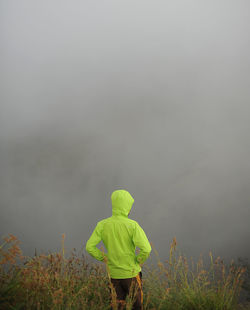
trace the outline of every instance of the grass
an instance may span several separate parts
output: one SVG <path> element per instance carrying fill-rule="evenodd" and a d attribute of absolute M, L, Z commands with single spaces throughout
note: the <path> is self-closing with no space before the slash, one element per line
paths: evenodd
<path fill-rule="evenodd" d="M 106 262 L 102 263 L 89 262 L 83 253 L 80 257 L 76 252 L 76 248 L 71 251 L 69 259 L 65 259 L 64 246 L 65 234 L 62 235 L 62 251 L 58 253 L 42 254 L 31 257 L 23 256 L 19 245 L 20 241 L 10 233 L 9 236 L 3 238 L 4 242 L 0 246 L 0 310 L 12 309 L 39 310 L 51 309 L 55 310 L 68 309 L 76 310 L 81 309 L 112 309 L 117 309 L 115 289 L 112 287 Z M 143 266 L 143 300 L 144 310 L 152 309 L 171 310 L 231 310 L 250 309 L 248 304 L 239 304 L 239 296 L 242 288 L 249 289 L 245 276 L 249 270 L 249 265 L 238 266 L 233 262 L 227 267 L 219 257 L 215 261 L 210 251 L 210 259 L 211 265 L 208 271 L 203 268 L 203 261 L 199 260 L 194 268 L 194 261 L 190 267 L 185 256 L 176 255 L 176 237 L 170 247 L 169 260 L 161 263 L 158 253 L 151 243 L 153 250 L 157 258 L 157 266 L 149 266 L 146 262 Z M 131 310 L 135 291 L 131 290 L 130 294 L 127 298 L 124 310 Z"/>

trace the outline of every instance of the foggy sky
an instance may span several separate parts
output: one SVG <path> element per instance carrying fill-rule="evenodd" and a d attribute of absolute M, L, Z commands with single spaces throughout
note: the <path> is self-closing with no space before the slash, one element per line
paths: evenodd
<path fill-rule="evenodd" d="M 211 250 L 215 257 L 219 256 L 228 260 L 250 256 L 249 240 L 250 236 L 250 141 L 249 137 L 250 123 L 250 4 L 248 0 L 178 1 L 76 1 L 25 1 L 2 0 L 0 7 L 1 38 L 0 175 L 1 236 L 11 233 L 19 238 L 24 255 L 33 255 L 36 247 L 38 252 L 61 249 L 61 234 L 66 233 L 65 245 L 68 252 L 75 247 L 82 251 L 97 222 L 112 215 L 110 196 L 115 189 L 127 189 L 135 200 L 129 217 L 138 221 L 163 260 L 168 258 L 171 241 L 176 235 L 178 248 L 189 257 L 198 257 L 202 252 L 205 260 Z"/>

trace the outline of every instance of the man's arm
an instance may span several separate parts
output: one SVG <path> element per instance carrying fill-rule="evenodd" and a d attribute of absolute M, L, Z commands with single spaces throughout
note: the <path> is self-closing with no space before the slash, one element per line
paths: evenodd
<path fill-rule="evenodd" d="M 86 245 L 85 249 L 91 256 L 100 261 L 104 261 L 105 256 L 106 258 L 106 253 L 103 254 L 96 246 L 101 240 L 101 234 L 100 223 L 98 222 L 91 236 L 87 242 Z"/>
<path fill-rule="evenodd" d="M 133 241 L 135 245 L 135 246 L 140 248 L 140 252 L 136 257 L 137 262 L 141 265 L 147 260 L 152 249 L 150 244 L 145 233 L 138 223 L 136 223 L 135 229 L 133 235 Z"/>

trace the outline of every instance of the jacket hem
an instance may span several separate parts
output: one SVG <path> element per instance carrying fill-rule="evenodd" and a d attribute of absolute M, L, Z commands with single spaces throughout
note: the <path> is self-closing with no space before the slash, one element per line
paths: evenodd
<path fill-rule="evenodd" d="M 136 272 L 131 274 L 131 273 L 126 274 L 122 275 L 117 275 L 115 274 L 111 275 L 110 273 L 110 278 L 115 279 L 126 279 L 136 277 L 141 271 L 141 269 L 137 271 Z"/>

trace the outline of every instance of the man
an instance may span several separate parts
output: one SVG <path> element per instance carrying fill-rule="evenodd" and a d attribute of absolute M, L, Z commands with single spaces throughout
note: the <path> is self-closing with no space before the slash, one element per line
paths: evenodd
<path fill-rule="evenodd" d="M 135 302 L 133 306 L 133 310 L 142 309 L 143 300 L 143 296 L 141 278 L 142 278 L 141 267 L 148 257 L 152 249 L 145 233 L 137 222 L 128 218 L 131 209 L 134 202 L 133 198 L 127 190 L 116 190 L 111 194 L 112 210 L 112 216 L 98 222 L 91 236 L 86 244 L 86 251 L 93 257 L 100 261 L 107 262 L 108 272 L 117 295 L 117 300 L 119 304 L 119 310 L 125 304 L 125 300 L 131 286 L 136 287 L 137 293 Z M 107 254 L 102 252 L 95 246 L 102 240 L 107 250 Z M 137 256 L 135 252 L 136 247 L 140 248 L 140 252 Z"/>

